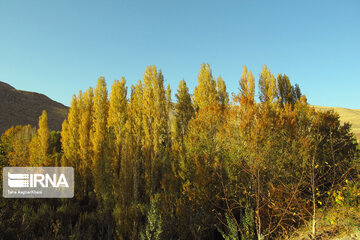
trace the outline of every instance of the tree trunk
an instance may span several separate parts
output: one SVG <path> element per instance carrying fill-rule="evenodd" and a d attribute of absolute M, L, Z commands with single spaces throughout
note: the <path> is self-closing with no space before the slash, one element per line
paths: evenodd
<path fill-rule="evenodd" d="M 260 209 L 260 171 L 261 170 L 257 169 L 256 176 L 256 195 L 255 193 L 256 201 L 256 208 L 257 228 L 257 232 L 258 240 L 262 240 L 261 231 L 261 226 Z"/>
<path fill-rule="evenodd" d="M 312 160 L 312 173 L 311 177 L 312 193 L 313 210 L 312 223 L 312 238 L 315 239 L 316 239 L 316 194 L 315 177 L 315 158 L 317 150 L 317 144 L 315 147 L 315 151 Z"/>

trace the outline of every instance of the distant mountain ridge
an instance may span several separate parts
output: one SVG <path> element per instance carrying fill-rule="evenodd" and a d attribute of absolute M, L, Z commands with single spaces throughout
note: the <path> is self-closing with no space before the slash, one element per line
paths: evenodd
<path fill-rule="evenodd" d="M 12 126 L 23 125 L 29 124 L 37 127 L 39 117 L 44 109 L 46 110 L 48 115 L 48 124 L 50 130 L 61 130 L 61 126 L 68 113 L 69 108 L 51 99 L 45 95 L 33 92 L 18 90 L 6 83 L 0 81 L 0 134 L 4 133 L 8 129 Z"/>

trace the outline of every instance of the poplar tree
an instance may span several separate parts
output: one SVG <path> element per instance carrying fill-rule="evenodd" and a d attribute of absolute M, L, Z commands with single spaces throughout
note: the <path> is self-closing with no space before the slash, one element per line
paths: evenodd
<path fill-rule="evenodd" d="M 39 118 L 39 125 L 38 134 L 40 138 L 41 147 L 40 151 L 43 156 L 46 156 L 48 153 L 49 145 L 50 133 L 48 127 L 48 119 L 46 110 L 43 110 L 42 114 Z"/>
<path fill-rule="evenodd" d="M 132 203 L 127 203 L 127 197 L 132 198 L 126 194 L 131 194 L 131 191 L 126 192 L 123 199 L 124 203 L 129 204 L 132 210 L 129 217 L 129 221 L 131 224 L 131 238 L 134 239 L 138 238 L 139 219 L 141 215 L 140 209 L 137 207 L 144 202 L 145 194 L 145 182 L 144 171 L 145 173 L 144 164 L 144 156 L 142 151 L 144 132 L 143 126 L 144 110 L 143 112 L 144 104 L 144 85 L 140 80 L 137 85 L 132 88 L 132 90 L 128 112 L 129 117 L 126 124 L 127 134 L 127 139 L 126 141 L 128 148 L 126 152 L 129 160 L 129 172 L 132 172 L 133 178 L 129 177 L 125 179 L 127 184 L 132 191 L 133 195 L 133 199 Z M 124 172 L 123 176 L 127 176 L 125 173 L 125 168 L 123 168 Z"/>
<path fill-rule="evenodd" d="M 169 84 L 168 83 L 166 90 L 166 110 L 168 114 L 168 130 L 167 128 L 168 138 L 167 145 L 169 146 L 171 145 L 172 147 L 173 143 L 172 141 L 173 139 L 175 130 L 174 127 L 174 113 L 173 111 L 174 109 L 171 97 L 171 89 Z"/>
<path fill-rule="evenodd" d="M 300 102 L 302 95 L 301 90 L 298 84 L 295 84 L 294 92 L 295 92 L 296 101 L 299 100 Z"/>
<path fill-rule="evenodd" d="M 218 96 L 216 86 L 216 82 L 212 75 L 212 72 L 209 64 L 202 64 L 198 76 L 198 86 L 195 87 L 194 94 L 194 104 L 196 109 L 198 110 L 206 106 L 212 105 L 217 103 L 218 101 Z"/>
<path fill-rule="evenodd" d="M 104 150 L 104 145 L 106 134 L 107 125 L 108 107 L 108 102 L 106 84 L 104 77 L 99 77 L 96 88 L 94 94 L 94 111 L 92 121 L 91 137 L 93 149 L 93 155 L 92 159 L 93 171 L 95 186 L 95 191 L 99 198 L 101 194 L 102 184 L 109 184 L 104 181 L 104 170 L 105 168 L 103 152 Z"/>
<path fill-rule="evenodd" d="M 154 85 L 155 115 L 154 121 L 155 125 L 154 132 L 154 141 L 155 139 L 154 150 L 155 154 L 159 154 L 161 155 L 167 152 L 167 148 L 170 141 L 169 134 L 168 124 L 169 120 L 169 107 L 167 107 L 171 104 L 167 101 L 166 95 L 166 91 L 164 87 L 164 77 L 160 69 L 157 73 L 157 76 Z M 168 98 L 171 102 L 171 98 L 169 95 Z M 171 94 L 171 92 L 168 93 Z"/>
<path fill-rule="evenodd" d="M 39 134 L 40 146 L 40 156 L 41 156 L 43 160 L 43 164 L 47 165 L 51 164 L 47 161 L 49 160 L 48 156 L 50 139 L 50 133 L 48 127 L 48 118 L 46 110 L 43 110 L 42 114 L 39 118 L 39 128 L 37 132 L 38 136 Z"/>
<path fill-rule="evenodd" d="M 279 103 L 283 106 L 287 103 L 294 105 L 296 101 L 295 90 L 291 84 L 288 76 L 286 75 L 278 74 L 277 79 L 277 93 L 279 101 Z"/>
<path fill-rule="evenodd" d="M 49 148 L 50 135 L 48 127 L 48 122 L 47 113 L 44 109 L 42 113 L 42 114 L 39 118 L 39 127 L 36 134 L 34 136 L 31 141 L 29 146 L 30 156 L 30 164 L 33 166 L 47 166 L 51 165 L 48 154 Z"/>
<path fill-rule="evenodd" d="M 218 95 L 218 100 L 220 105 L 222 109 L 224 109 L 228 106 L 229 102 L 229 96 L 226 90 L 226 85 L 224 81 L 220 75 L 217 80 L 217 85 L 218 91 L 217 89 Z"/>
<path fill-rule="evenodd" d="M 29 160 L 30 166 L 36 167 L 40 167 L 43 166 L 43 159 L 41 155 L 40 157 L 40 151 L 39 151 L 41 148 L 40 142 L 39 135 L 36 133 L 29 144 Z"/>
<path fill-rule="evenodd" d="M 82 196 L 84 192 L 84 184 L 82 160 L 81 156 L 82 154 L 82 150 L 80 147 L 80 131 L 79 127 L 81 118 L 83 101 L 83 95 L 81 91 L 79 91 L 78 97 L 75 95 L 73 95 L 67 119 L 65 119 L 62 126 L 61 137 L 62 149 L 64 153 L 61 165 L 66 166 L 70 166 L 74 167 L 74 171 L 75 177 L 79 179 L 78 184 L 74 187 L 76 187 L 76 199 Z"/>
<path fill-rule="evenodd" d="M 160 180 L 160 168 L 163 156 L 165 152 L 168 139 L 168 116 L 169 116 L 166 105 L 166 99 L 164 85 L 164 78 L 161 71 L 157 71 L 156 66 L 150 66 L 146 68 L 143 78 L 144 85 L 143 94 L 144 92 L 143 110 L 143 126 L 144 132 L 143 145 L 143 149 L 145 157 L 145 176 L 146 190 L 149 197 L 158 190 Z"/>
<path fill-rule="evenodd" d="M 261 72 L 259 81 L 259 85 L 260 95 L 259 97 L 261 102 L 264 102 L 272 104 L 275 98 L 276 94 L 276 82 L 275 78 L 271 72 L 269 68 L 268 69 L 266 65 L 264 65 Z"/>
<path fill-rule="evenodd" d="M 80 90 L 77 98 L 74 94 L 71 102 L 68 116 L 69 130 L 69 146 L 70 156 L 68 156 L 68 159 L 74 168 L 76 172 L 76 174 L 79 174 L 79 159 L 80 161 L 79 152 L 79 131 L 80 115 L 80 111 L 79 107 L 82 100 L 82 93 Z"/>
<path fill-rule="evenodd" d="M 248 71 L 248 70 L 245 64 L 243 67 L 243 72 L 239 83 L 240 87 L 239 99 L 238 100 L 243 103 L 249 103 L 251 104 L 255 103 L 255 86 L 254 77 L 251 71 Z"/>
<path fill-rule="evenodd" d="M 188 88 L 184 79 L 182 79 L 179 84 L 178 88 L 177 93 L 175 96 L 177 100 L 177 104 L 175 106 L 175 127 L 176 131 L 175 132 L 176 138 L 182 149 L 183 145 L 184 137 L 186 134 L 189 121 L 194 117 L 195 113 L 192 103 Z"/>
<path fill-rule="evenodd" d="M 115 153 L 116 158 L 112 165 L 115 171 L 116 176 L 118 179 L 121 165 L 121 152 L 122 144 L 124 136 L 126 119 L 127 115 L 127 101 L 126 97 L 127 93 L 126 81 L 124 77 L 122 77 L 121 81 L 116 80 L 112 86 L 110 96 L 109 110 L 107 126 L 108 129 L 112 129 L 115 139 L 114 148 L 113 150 Z"/>
<path fill-rule="evenodd" d="M 172 110 L 171 94 L 171 89 L 169 84 L 167 85 L 166 94 L 166 102 L 167 112 L 170 114 Z"/>
<path fill-rule="evenodd" d="M 63 160 L 63 165 L 70 166 L 74 166 L 76 173 L 78 173 L 79 155 L 79 120 L 80 122 L 79 115 L 79 106 L 80 102 L 76 96 L 77 95 L 73 95 L 67 119 L 64 120 L 62 127 L 61 137 L 62 147 L 64 153 Z M 82 94 L 80 90 L 79 95 L 79 99 L 81 99 Z"/>
<path fill-rule="evenodd" d="M 62 124 L 61 139 L 61 144 L 63 153 L 64 153 L 62 157 L 61 164 L 63 166 L 70 166 L 68 159 L 69 159 L 71 154 L 70 143 L 70 137 L 69 124 L 67 119 L 65 117 L 65 119 Z"/>
<path fill-rule="evenodd" d="M 90 191 L 91 185 L 91 164 L 92 148 L 92 144 L 90 138 L 90 133 L 92 125 L 93 105 L 93 99 L 94 95 L 93 90 L 91 87 L 82 95 L 82 100 L 80 106 L 80 112 L 79 135 L 79 148 L 80 162 L 79 166 L 80 176 L 82 177 L 83 187 L 83 193 L 86 195 Z"/>
<path fill-rule="evenodd" d="M 120 239 L 137 239 L 138 237 L 139 218 L 142 216 L 139 207 L 143 202 L 145 189 L 144 188 L 144 179 L 143 175 L 144 169 L 144 159 L 142 151 L 142 143 L 144 135 L 143 126 L 143 85 L 140 80 L 137 85 L 131 87 L 131 93 L 127 109 L 127 117 L 125 127 L 124 145 L 122 149 L 122 163 L 119 182 L 119 186 L 114 213 L 115 220 L 118 227 L 118 235 Z"/>
<path fill-rule="evenodd" d="M 131 203 L 128 202 L 132 199 L 132 169 L 130 164 L 132 155 L 131 150 L 129 147 L 131 140 L 126 137 L 128 129 L 126 127 L 127 118 L 129 114 L 128 111 L 128 103 L 126 98 L 127 94 L 127 88 L 125 85 L 126 81 L 124 77 L 122 77 L 121 81 L 115 80 L 112 86 L 110 95 L 108 119 L 107 126 L 108 131 L 106 145 L 106 159 L 105 166 L 112 168 L 107 171 L 107 174 L 111 176 L 109 181 L 112 185 L 112 192 L 114 199 L 114 209 L 113 213 L 115 221 L 119 228 L 118 235 L 120 239 L 127 239 L 132 229 L 130 227 L 132 223 L 127 209 L 131 208 Z"/>

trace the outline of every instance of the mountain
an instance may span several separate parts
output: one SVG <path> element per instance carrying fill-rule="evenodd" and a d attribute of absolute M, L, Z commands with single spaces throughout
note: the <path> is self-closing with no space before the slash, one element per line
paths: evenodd
<path fill-rule="evenodd" d="M 340 119 L 342 123 L 346 122 L 350 122 L 352 125 L 352 129 L 358 140 L 360 140 L 360 109 L 351 109 L 335 107 L 328 107 L 318 106 L 314 106 L 315 108 L 316 109 L 325 111 L 330 110 L 332 110 L 336 112 L 340 115 Z"/>
<path fill-rule="evenodd" d="M 50 130 L 61 130 L 61 126 L 63 121 L 67 115 L 69 108 L 60 103 L 52 100 L 45 95 L 33 92 L 18 90 L 6 83 L 0 81 L 0 134 L 4 133 L 9 128 L 12 126 L 29 124 L 38 127 L 38 120 L 43 110 L 46 110 L 48 115 L 48 124 Z"/>

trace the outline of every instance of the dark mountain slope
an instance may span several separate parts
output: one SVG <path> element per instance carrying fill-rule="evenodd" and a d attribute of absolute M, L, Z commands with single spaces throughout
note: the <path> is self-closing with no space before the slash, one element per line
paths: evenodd
<path fill-rule="evenodd" d="M 9 128 L 12 126 L 29 124 L 33 126 L 37 126 L 39 117 L 44 109 L 48 114 L 48 124 L 50 130 L 61 130 L 61 125 L 68 112 L 68 108 L 60 103 L 54 101 L 42 94 L 18 90 L 6 83 L 0 81 L 0 134 L 4 133 Z"/>

